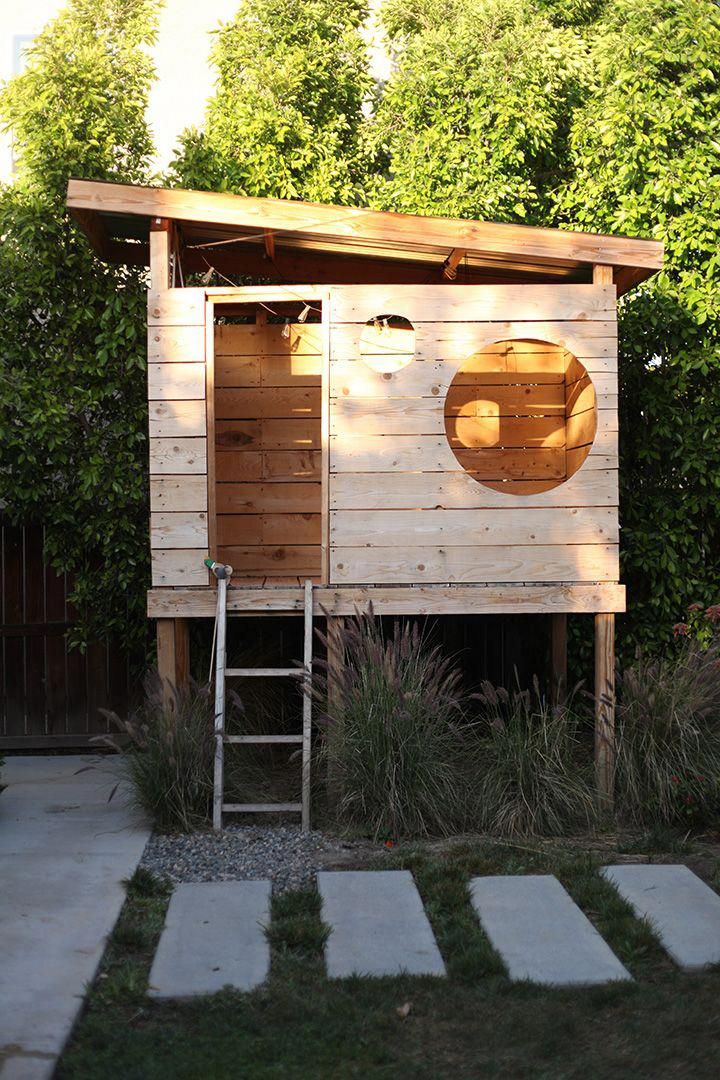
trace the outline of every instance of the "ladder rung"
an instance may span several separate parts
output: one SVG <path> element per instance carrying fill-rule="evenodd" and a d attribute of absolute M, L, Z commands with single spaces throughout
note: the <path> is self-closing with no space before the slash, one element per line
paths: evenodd
<path fill-rule="evenodd" d="M 226 813 L 259 813 L 282 812 L 302 812 L 302 803 L 280 803 L 258 804 L 247 804 L 225 803 L 222 806 L 222 811 Z"/>
<path fill-rule="evenodd" d="M 226 743 L 243 744 L 301 744 L 303 740 L 303 735 L 243 735 L 227 736 L 223 737 Z"/>
<path fill-rule="evenodd" d="M 306 674 L 302 668 L 226 668 L 225 673 L 226 677 L 302 677 Z"/>

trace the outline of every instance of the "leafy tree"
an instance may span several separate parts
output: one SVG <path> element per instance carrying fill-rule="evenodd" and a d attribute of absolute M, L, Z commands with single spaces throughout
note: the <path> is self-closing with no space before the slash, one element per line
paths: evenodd
<path fill-rule="evenodd" d="M 208 106 L 204 131 L 190 129 L 182 137 L 180 154 L 173 164 L 173 177 L 181 185 L 203 189 L 232 191 L 240 194 L 346 203 L 356 200 L 362 170 L 359 138 L 363 104 L 371 90 L 361 29 L 367 13 L 365 0 L 245 0 L 235 18 L 220 29 L 213 57 L 218 70 L 218 90 Z"/>
<path fill-rule="evenodd" d="M 37 519 L 46 523 L 47 552 L 56 568 L 74 573 L 79 639 L 118 631 L 129 646 L 144 639 L 144 597 L 147 573 L 145 333 L 144 273 L 107 265 L 95 258 L 64 208 L 68 176 L 136 182 L 147 180 L 152 142 L 143 116 L 153 70 L 145 48 L 153 40 L 158 4 L 155 0 L 73 0 L 34 42 L 26 71 L 6 85 L 0 97 L 0 117 L 12 133 L 18 166 L 15 183 L 0 190 L 0 296 L 0 438 L 4 450 L 0 470 L 0 503 L 14 521 Z"/>
<path fill-rule="evenodd" d="M 576 30 L 555 24 L 527 0 L 388 0 L 381 14 L 398 64 L 384 91 L 368 133 L 379 174 L 372 188 L 375 205 L 399 211 L 539 223 L 547 217 L 551 192 L 564 172 L 567 155 L 568 120 L 588 80 L 587 46 Z"/>
<path fill-rule="evenodd" d="M 555 221 L 582 229 L 655 237 L 665 242 L 665 270 L 628 294 L 621 306 L 621 352 L 620 359 L 622 556 L 629 597 L 628 630 L 650 646 L 667 640 L 669 628 L 690 602 L 716 602 L 720 580 L 720 255 L 717 248 L 720 219 L 720 10 L 714 0 L 611 0 L 588 36 L 593 75 L 591 91 L 573 116 L 569 143 L 571 180 L 557 195 Z"/>

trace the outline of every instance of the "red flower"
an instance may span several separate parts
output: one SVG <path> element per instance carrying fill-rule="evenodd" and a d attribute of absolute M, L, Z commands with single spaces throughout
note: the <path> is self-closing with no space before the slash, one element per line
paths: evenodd
<path fill-rule="evenodd" d="M 720 604 L 716 604 L 708 607 L 705 611 L 705 614 L 709 621 L 714 622 L 720 621 Z"/>
<path fill-rule="evenodd" d="M 687 636 L 689 628 L 687 623 L 680 622 L 673 625 L 673 632 L 675 637 L 682 636 Z"/>
<path fill-rule="evenodd" d="M 388 849 L 390 849 L 394 847 L 394 841 L 390 840 L 386 840 L 383 845 Z"/>
<path fill-rule="evenodd" d="M 688 611 L 690 612 L 703 611 L 703 605 L 699 603 L 694 603 L 688 606 Z"/>

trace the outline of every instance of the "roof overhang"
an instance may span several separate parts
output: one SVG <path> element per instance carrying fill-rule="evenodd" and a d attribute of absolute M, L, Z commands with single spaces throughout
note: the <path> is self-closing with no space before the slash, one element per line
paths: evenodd
<path fill-rule="evenodd" d="M 224 274 L 247 275 L 292 283 L 406 283 L 455 281 L 466 283 L 543 282 L 591 282 L 593 265 L 611 265 L 619 295 L 662 268 L 664 246 L 658 241 L 471 220 L 419 216 L 364 209 L 178 189 L 155 188 L 71 178 L 66 203 L 98 255 L 109 262 L 149 266 L 149 230 L 160 218 L 176 223 L 182 264 L 185 273 L 213 268 Z"/>

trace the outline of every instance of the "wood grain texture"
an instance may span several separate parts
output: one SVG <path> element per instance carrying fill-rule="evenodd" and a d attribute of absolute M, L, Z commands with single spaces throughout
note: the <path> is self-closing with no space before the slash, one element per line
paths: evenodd
<path fill-rule="evenodd" d="M 151 440 L 150 449 L 149 470 L 151 475 L 206 474 L 206 438 L 158 438 Z"/>
<path fill-rule="evenodd" d="M 176 288 L 163 290 L 150 290 L 147 297 L 148 311 L 148 326 L 205 326 L 205 290 L 201 288 Z"/>
<path fill-rule="evenodd" d="M 525 320 L 595 320 L 607 321 L 615 316 L 616 298 L 614 286 L 574 285 L 488 285 L 480 287 L 460 285 L 440 289 L 436 285 L 418 286 L 339 286 L 330 289 L 330 323 L 363 323 L 377 315 L 388 314 L 406 317 L 415 325 L 421 322 L 482 322 L 517 321 L 519 311 Z"/>
<path fill-rule="evenodd" d="M 208 494 L 207 481 L 205 475 L 184 475 L 150 479 L 150 506 L 152 512 L 185 511 L 207 511 L 208 503 Z"/>
<path fill-rule="evenodd" d="M 149 433 L 151 438 L 198 437 L 206 435 L 206 417 L 205 400 L 188 400 L 164 401 L 153 400 L 149 402 Z"/>
<path fill-rule="evenodd" d="M 159 549 L 208 548 L 208 532 L 207 513 L 203 511 L 175 511 L 151 513 L 151 548 Z"/>
<path fill-rule="evenodd" d="M 599 508 L 553 507 L 549 508 L 497 509 L 335 511 L 331 513 L 331 537 L 334 547 L 385 547 L 397 543 L 400 547 L 429 545 L 464 546 L 471 542 L 477 546 L 497 545 L 606 544 L 619 542 L 617 516 L 613 507 Z"/>
<path fill-rule="evenodd" d="M 203 363 L 205 358 L 204 326 L 157 326 L 148 327 L 148 360 L 149 364 L 164 363 Z"/>
<path fill-rule="evenodd" d="M 207 569 L 202 561 L 207 557 L 207 548 L 196 549 L 152 550 L 151 554 L 153 586 L 173 587 L 178 586 L 207 586 L 208 580 Z"/>
<path fill-rule="evenodd" d="M 325 610 L 335 615 L 353 615 L 356 608 L 365 609 L 371 600 L 376 614 L 400 615 L 499 614 L 514 613 L 539 614 L 557 612 L 593 613 L 599 610 L 621 612 L 625 610 L 625 586 L 617 584 L 600 583 L 589 585 L 473 585 L 390 587 L 376 586 L 362 587 L 316 586 L 313 592 L 313 614 L 320 617 Z M 228 610 L 236 614 L 301 612 L 303 608 L 302 588 L 260 587 L 243 586 L 231 589 L 228 595 Z M 186 616 L 208 618 L 215 614 L 215 589 L 207 588 L 150 589 L 148 593 L 147 605 L 149 617 Z"/>
<path fill-rule="evenodd" d="M 206 378 L 205 367 L 204 363 L 171 363 L 149 364 L 148 369 L 148 400 L 186 400 L 191 399 L 204 400 L 206 391 Z"/>
<path fill-rule="evenodd" d="M 331 554 L 331 584 L 364 584 L 470 582 L 542 582 L 619 581 L 618 547 L 614 545 L 590 545 L 515 546 L 517 547 L 449 547 L 357 548 L 334 547 Z"/>

